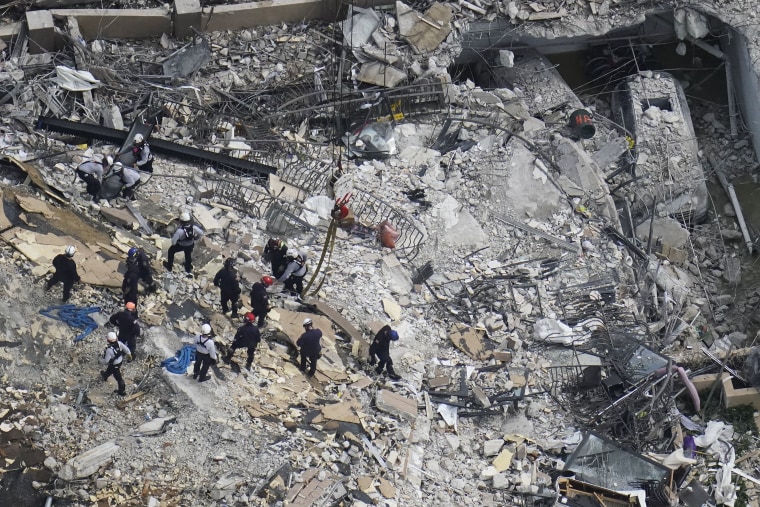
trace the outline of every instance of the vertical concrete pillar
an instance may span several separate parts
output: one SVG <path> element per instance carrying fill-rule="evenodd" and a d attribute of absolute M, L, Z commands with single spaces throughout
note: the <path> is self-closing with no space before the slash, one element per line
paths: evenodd
<path fill-rule="evenodd" d="M 198 31 L 202 31 L 201 21 L 202 19 L 201 15 L 202 11 L 200 4 L 200 0 L 175 0 L 174 5 L 174 37 L 177 39 L 183 39 L 193 34 L 191 27 Z"/>
<path fill-rule="evenodd" d="M 26 16 L 28 31 L 28 52 L 31 54 L 37 54 L 49 52 L 54 50 L 55 40 L 55 28 L 52 13 L 48 10 L 38 10 L 36 11 L 27 11 Z"/>

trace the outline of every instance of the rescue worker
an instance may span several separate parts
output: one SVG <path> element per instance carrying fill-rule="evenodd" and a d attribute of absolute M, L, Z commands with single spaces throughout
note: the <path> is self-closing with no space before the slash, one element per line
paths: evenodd
<path fill-rule="evenodd" d="M 138 301 L 138 288 L 139 274 L 137 269 L 133 267 L 131 270 L 129 265 L 127 271 L 124 275 L 122 286 L 123 299 L 125 304 L 130 302 L 136 305 Z"/>
<path fill-rule="evenodd" d="M 63 282 L 63 302 L 67 302 L 71 295 L 71 290 L 74 283 L 80 281 L 80 277 L 77 272 L 76 264 L 73 258 L 76 252 L 75 246 L 70 245 L 65 248 L 65 254 L 60 254 L 55 257 L 52 262 L 55 272 L 46 284 L 46 291 L 50 290 L 53 286 L 60 282 Z"/>
<path fill-rule="evenodd" d="M 313 322 L 310 318 L 306 318 L 303 323 L 305 331 L 299 338 L 296 343 L 300 350 L 300 365 L 299 369 L 306 372 L 307 358 L 309 362 L 309 371 L 305 374 L 310 378 L 316 373 L 316 365 L 322 348 L 321 343 L 322 331 L 313 327 Z"/>
<path fill-rule="evenodd" d="M 196 338 L 195 343 L 196 350 L 193 374 L 192 378 L 196 379 L 200 382 L 204 382 L 212 378 L 207 375 L 209 367 L 217 361 L 216 347 L 213 340 L 212 331 L 210 324 L 206 323 L 201 326 L 201 334 Z"/>
<path fill-rule="evenodd" d="M 307 255 L 305 251 L 301 250 L 295 257 L 292 257 L 285 271 L 277 280 L 285 284 L 285 289 L 287 290 L 293 295 L 300 297 L 303 291 L 303 280 L 307 272 L 307 268 L 306 261 Z"/>
<path fill-rule="evenodd" d="M 133 247 L 129 249 L 127 256 L 127 269 L 136 270 L 139 278 L 143 283 L 149 292 L 155 292 L 157 289 L 157 285 L 153 279 L 150 261 L 146 253 L 141 248 Z"/>
<path fill-rule="evenodd" d="M 140 180 L 140 174 L 135 169 L 128 167 L 124 167 L 121 162 L 114 162 L 112 170 L 114 174 L 118 174 L 123 185 L 122 190 L 122 196 L 124 199 L 135 200 L 134 191 Z"/>
<path fill-rule="evenodd" d="M 270 238 L 263 252 L 263 261 L 272 263 L 271 264 L 272 275 L 277 279 L 286 270 L 288 263 L 287 254 L 288 248 L 284 241 L 278 238 Z"/>
<path fill-rule="evenodd" d="M 259 330 L 254 324 L 256 317 L 253 313 L 249 312 L 245 314 L 243 319 L 244 323 L 237 331 L 233 339 L 233 342 L 224 361 L 229 363 L 237 349 L 242 348 L 247 348 L 247 356 L 246 369 L 250 370 L 253 361 L 255 350 L 261 339 L 261 335 Z"/>
<path fill-rule="evenodd" d="M 108 169 L 113 163 L 113 159 L 109 156 L 99 160 L 92 160 L 86 161 L 80 164 L 75 171 L 75 173 L 81 181 L 85 182 L 86 186 L 86 192 L 94 199 L 98 198 L 100 191 L 104 171 Z"/>
<path fill-rule="evenodd" d="M 104 351 L 102 356 L 99 360 L 100 364 L 107 365 L 106 370 L 100 371 L 100 375 L 104 383 L 112 374 L 117 383 L 118 389 L 113 392 L 121 396 L 126 396 L 125 384 L 121 374 L 121 368 L 123 361 L 123 356 L 127 356 L 131 360 L 131 351 L 124 343 L 120 342 L 114 332 L 107 333 L 107 340 L 108 344 Z"/>
<path fill-rule="evenodd" d="M 143 135 L 138 133 L 134 137 L 133 142 L 132 153 L 135 159 L 134 166 L 137 170 L 153 173 L 153 155 L 151 154 L 149 145 L 145 140 Z"/>
<path fill-rule="evenodd" d="M 180 225 L 176 230 L 171 239 L 172 245 L 168 251 L 168 259 L 164 262 L 164 266 L 168 271 L 172 271 L 175 253 L 184 252 L 184 264 L 185 270 L 188 276 L 192 276 L 192 252 L 196 241 L 200 240 L 203 236 L 203 230 L 193 223 L 190 215 L 187 211 L 180 214 Z"/>
<path fill-rule="evenodd" d="M 214 278 L 213 282 L 215 286 L 220 288 L 220 293 L 222 312 L 224 314 L 231 310 L 231 317 L 237 317 L 239 306 L 239 298 L 241 293 L 241 289 L 239 283 L 237 270 L 235 268 L 235 259 L 229 257 L 224 261 L 224 265 L 222 269 L 218 271 Z"/>
<path fill-rule="evenodd" d="M 265 325 L 266 317 L 270 308 L 267 287 L 271 286 L 275 280 L 271 277 L 266 275 L 262 277 L 260 282 L 255 282 L 252 286 L 250 293 L 251 305 L 254 314 L 258 316 L 258 327 L 262 327 Z"/>
<path fill-rule="evenodd" d="M 133 357 L 136 357 L 136 350 L 137 346 L 136 339 L 142 333 L 139 325 L 135 303 L 131 302 L 127 302 L 122 310 L 113 314 L 109 319 L 109 323 L 117 327 L 119 341 L 125 343 L 130 350 Z"/>
<path fill-rule="evenodd" d="M 399 340 L 399 334 L 388 325 L 385 325 L 375 336 L 369 350 L 370 357 L 369 364 L 373 366 L 376 362 L 376 355 L 379 360 L 378 366 L 375 370 L 376 374 L 381 374 L 386 367 L 389 378 L 395 381 L 400 380 L 400 376 L 396 374 L 393 368 L 393 362 L 390 356 L 389 351 L 390 342 Z"/>

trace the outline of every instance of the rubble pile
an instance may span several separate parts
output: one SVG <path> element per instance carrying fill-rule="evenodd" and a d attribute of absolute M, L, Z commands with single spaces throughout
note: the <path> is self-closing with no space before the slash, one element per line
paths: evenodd
<path fill-rule="evenodd" d="M 140 42 L 82 39 L 73 17 L 57 32 L 67 43 L 61 53 L 25 54 L 0 61 L 0 86 L 7 87 L 0 147 L 3 151 L 0 265 L 3 337 L 0 341 L 0 455 L 4 489 L 13 485 L 19 499 L 50 496 L 75 505 L 533 505 L 589 505 L 585 499 L 628 505 L 701 505 L 710 497 L 724 505 L 757 505 L 760 495 L 750 486 L 738 492 L 734 475 L 756 485 L 753 409 L 760 409 L 753 366 L 753 315 L 760 293 L 736 289 L 754 269 L 741 262 L 742 238 L 729 207 L 707 208 L 706 185 L 717 168 L 732 181 L 758 166 L 748 140 L 731 137 L 725 110 L 706 103 L 694 108 L 694 128 L 674 102 L 635 106 L 643 117 L 634 152 L 622 128 L 600 118 L 603 110 L 614 116 L 615 101 L 577 96 L 547 60 L 533 51 L 500 52 L 492 89 L 447 74 L 473 25 L 503 15 L 514 25 L 592 13 L 600 25 L 627 14 L 627 3 L 493 4 L 476 0 L 410 6 L 397 1 L 394 11 L 352 7 L 344 22 L 283 25 L 201 35 L 183 46 L 167 36 Z M 239 357 L 213 365 L 211 382 L 194 382 L 189 371 L 174 373 L 160 364 L 192 345 L 203 323 L 210 324 L 223 358 L 241 322 L 221 312 L 213 279 L 227 258 L 235 259 L 243 290 L 241 316 L 252 306 L 247 291 L 271 269 L 262 256 L 265 243 L 275 235 L 308 260 L 307 289 L 297 298 L 277 284 L 269 290 L 272 307 L 251 369 L 241 368 Z M 161 289 L 140 292 L 138 308 L 142 331 L 133 359 L 122 366 L 128 395 L 118 398 L 98 376 L 109 316 L 123 307 L 121 284 L 126 253 L 135 246 L 147 253 Z M 143 130 L 155 154 L 154 173 L 143 173 L 134 199 L 90 199 L 73 172 L 84 161 L 123 154 Z M 53 317 L 60 290 L 43 291 L 53 258 L 67 245 L 76 245 L 80 281 L 68 303 L 87 310 L 99 327 L 75 342 L 81 330 Z M 163 268 L 179 214 L 187 212 L 205 233 L 194 248 L 192 277 Z M 401 381 L 376 372 L 368 362 L 368 344 L 386 323 L 400 334 L 390 350 Z M 299 371 L 296 342 L 307 317 L 323 332 L 321 356 L 313 378 Z M 690 195 L 704 189 L 705 210 L 688 217 L 663 202 L 666 196 Z M 609 188 L 634 154 L 653 179 Z M 587 103 L 596 120 L 592 139 L 579 135 L 570 120 Z M 652 82 L 654 75 L 641 73 L 632 80 Z M 654 144 L 671 139 L 667 154 Z M 346 214 L 334 203 L 345 197 Z"/>

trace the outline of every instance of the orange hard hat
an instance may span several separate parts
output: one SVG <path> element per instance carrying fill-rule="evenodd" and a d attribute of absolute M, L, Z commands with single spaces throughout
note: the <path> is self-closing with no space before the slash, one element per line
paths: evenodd
<path fill-rule="evenodd" d="M 131 302 L 127 302 L 125 305 L 125 308 L 130 311 L 134 311 L 136 307 L 135 303 Z"/>
<path fill-rule="evenodd" d="M 274 279 L 270 276 L 266 275 L 261 278 L 261 281 L 264 285 L 269 286 L 273 284 L 274 283 Z"/>

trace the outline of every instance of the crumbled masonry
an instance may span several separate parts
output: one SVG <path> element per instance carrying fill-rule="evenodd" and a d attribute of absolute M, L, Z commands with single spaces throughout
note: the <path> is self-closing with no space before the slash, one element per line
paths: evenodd
<path fill-rule="evenodd" d="M 532 506 L 760 506 L 760 457 L 759 270 L 756 263 L 760 73 L 756 2 L 696 3 L 686 7 L 653 2 L 481 0 L 336 4 L 315 0 L 253 3 L 191 0 L 110 2 L 33 0 L 0 9 L 0 456 L 0 504 L 95 506 Z M 124 397 L 98 375 L 111 315 L 123 309 L 127 252 L 136 247 L 147 254 L 156 286 L 138 284 L 139 334 L 133 360 L 123 360 Z M 276 237 L 308 265 L 299 296 L 277 281 L 267 288 L 270 307 L 250 367 L 246 345 L 227 355 L 251 305 L 251 285 L 273 272 L 263 248 Z M 97 191 L 76 170 L 83 162 L 113 159 L 132 167 L 138 133 L 149 144 L 154 172 L 142 172 L 132 200 L 120 176 L 106 170 Z M 171 270 L 165 269 L 171 238 L 185 212 L 204 233 L 193 248 L 190 274 L 180 251 Z M 54 259 L 70 244 L 81 280 L 64 308 L 60 284 L 45 292 Z M 297 344 L 307 318 L 323 333 L 316 373 L 301 372 Z M 196 335 L 209 324 L 219 358 L 203 383 L 193 378 Z M 214 277 L 231 258 L 240 281 L 239 307 L 223 314 Z M 380 374 L 369 361 L 369 344 L 386 324 L 399 334 L 388 346 L 393 367 Z"/>

